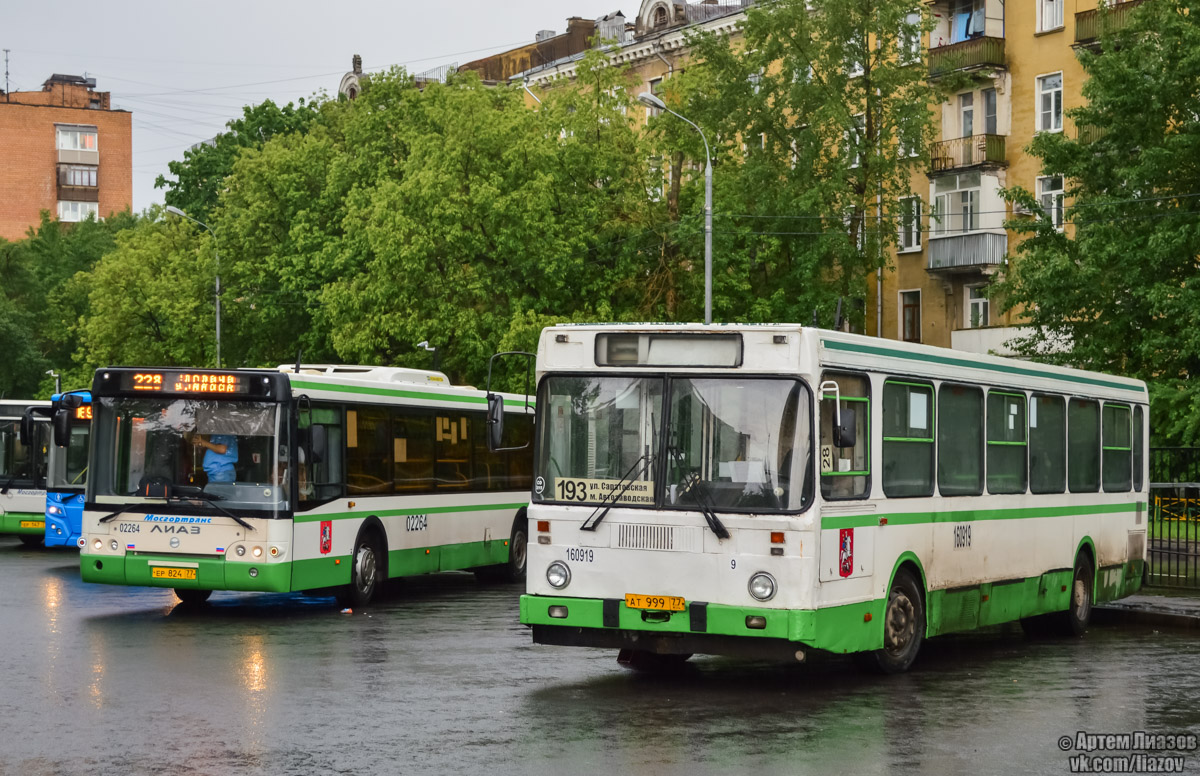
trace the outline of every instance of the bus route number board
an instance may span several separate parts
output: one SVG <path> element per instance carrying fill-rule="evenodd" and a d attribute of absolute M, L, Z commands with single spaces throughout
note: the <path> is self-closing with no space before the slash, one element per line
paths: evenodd
<path fill-rule="evenodd" d="M 668 596 L 658 596 L 638 594 L 625 594 L 625 607 L 632 609 L 660 611 L 680 612 L 686 609 L 684 597 Z"/>
<path fill-rule="evenodd" d="M 151 567 L 151 578 L 169 579 L 195 580 L 197 577 L 197 570 L 190 568 Z"/>

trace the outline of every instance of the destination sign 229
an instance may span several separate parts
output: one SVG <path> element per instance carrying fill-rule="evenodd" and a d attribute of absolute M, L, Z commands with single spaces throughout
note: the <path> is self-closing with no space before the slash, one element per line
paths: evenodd
<path fill-rule="evenodd" d="M 619 504 L 653 505 L 654 501 L 654 482 L 637 480 L 623 482 L 613 479 L 556 478 L 554 485 L 554 495 L 557 500 L 564 501 L 593 502 L 608 501 Z"/>

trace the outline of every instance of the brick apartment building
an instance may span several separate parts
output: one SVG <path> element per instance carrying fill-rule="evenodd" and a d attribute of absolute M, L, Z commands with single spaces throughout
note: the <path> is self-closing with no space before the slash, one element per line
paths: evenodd
<path fill-rule="evenodd" d="M 47 79 L 40 91 L 0 93 L 0 238 L 15 240 L 23 238 L 30 227 L 39 224 L 42 210 L 62 221 L 80 221 L 90 213 L 102 218 L 132 206 L 132 113 L 110 108 L 110 93 L 95 91 L 95 79 L 56 74 Z"/>

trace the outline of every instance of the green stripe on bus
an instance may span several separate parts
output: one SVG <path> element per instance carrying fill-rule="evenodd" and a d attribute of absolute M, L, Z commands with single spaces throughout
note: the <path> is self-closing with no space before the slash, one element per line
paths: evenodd
<path fill-rule="evenodd" d="M 467 396 L 388 388 L 317 383 L 299 380 L 292 380 L 291 385 L 296 388 L 336 392 L 377 395 L 433 401 L 453 402 L 486 405 L 486 398 L 481 396 Z M 526 401 L 510 399 L 505 399 L 505 406 L 526 407 Z M 534 402 L 530 400 L 527 405 L 534 406 Z"/>
<path fill-rule="evenodd" d="M 1124 503 L 1085 506 L 1039 507 L 983 510 L 966 510 L 939 512 L 924 512 L 831 516 L 822 517 L 820 526 L 823 530 L 880 526 L 882 520 L 887 519 L 886 526 L 971 522 L 978 521 L 1044 518 L 1132 512 L 1140 507 L 1148 511 L 1148 504 Z"/>
<path fill-rule="evenodd" d="M 436 507 L 372 510 L 368 504 L 353 512 L 346 512 L 311 514 L 296 514 L 293 519 L 297 523 L 301 523 L 358 518 L 392 516 L 422 515 L 443 513 L 485 511 L 519 509 L 527 506 L 528 502 L 514 503 L 471 505 Z"/>
<path fill-rule="evenodd" d="M 836 350 L 899 358 L 1011 374 L 1060 380 L 1144 393 L 1145 389 L 1141 386 L 1132 386 L 1112 381 L 1080 375 L 1050 372 L 1026 367 L 981 363 L 966 359 L 920 353 L 913 353 L 884 347 L 841 342 L 830 340 L 821 340 L 822 346 Z"/>

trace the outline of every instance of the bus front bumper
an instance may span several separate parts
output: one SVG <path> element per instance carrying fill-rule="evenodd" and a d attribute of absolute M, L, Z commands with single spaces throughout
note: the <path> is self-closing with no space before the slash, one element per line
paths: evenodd
<path fill-rule="evenodd" d="M 82 580 L 86 582 L 117 585 L 194 589 L 270 592 L 287 592 L 291 590 L 292 563 L 288 562 L 263 563 L 231 562 L 221 558 L 197 558 L 193 556 L 153 555 L 106 555 L 81 553 L 80 559 Z M 152 576 L 152 568 L 187 568 L 196 570 L 196 579 L 165 578 Z"/>
<path fill-rule="evenodd" d="M 58 547 L 77 548 L 80 535 L 79 531 L 73 532 L 66 517 L 54 516 L 47 514 L 45 518 L 45 533 L 44 542 L 46 547 Z"/>
<path fill-rule="evenodd" d="M 661 654 L 707 654 L 764 659 L 802 660 L 810 649 L 841 653 L 865 651 L 882 648 L 883 599 L 821 609 L 779 609 L 747 607 L 688 601 L 683 612 L 648 612 L 627 607 L 623 599 L 594 599 L 525 595 L 520 598 L 520 621 L 532 627 L 535 643 L 555 645 L 639 649 Z"/>
<path fill-rule="evenodd" d="M 45 530 L 45 514 L 14 512 L 6 512 L 0 515 L 0 534 L 33 535 L 42 535 Z"/>

